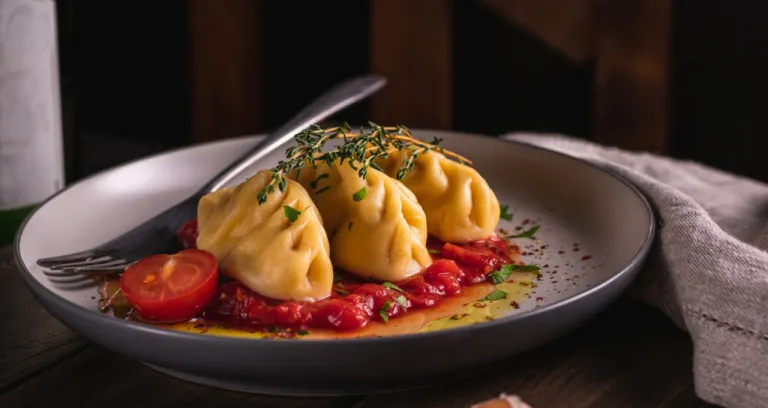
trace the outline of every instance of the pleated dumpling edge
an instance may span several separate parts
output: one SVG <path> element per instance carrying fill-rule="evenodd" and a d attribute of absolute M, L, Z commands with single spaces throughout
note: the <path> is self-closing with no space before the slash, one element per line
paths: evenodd
<path fill-rule="evenodd" d="M 500 207 L 497 197 L 487 182 L 474 168 L 450 159 L 438 152 L 430 150 L 422 153 L 415 159 L 413 169 L 405 173 L 401 182 L 413 192 L 426 213 L 429 234 L 445 242 L 468 242 L 490 238 L 494 233 L 499 221 Z M 383 159 L 379 159 L 375 162 L 389 175 L 395 177 L 404 159 L 411 153 L 406 148 Z"/>
<path fill-rule="evenodd" d="M 394 282 L 403 280 L 420 272 L 433 262 L 425 245 L 428 239 L 426 214 L 411 191 L 400 182 L 373 168 L 369 168 L 365 180 L 346 162 L 342 165 L 337 161 L 332 165 L 322 162 L 316 163 L 316 167 L 305 166 L 298 172 L 292 172 L 288 176 L 297 180 L 309 190 L 325 222 L 331 245 L 331 258 L 335 266 L 360 277 Z"/>
<path fill-rule="evenodd" d="M 284 191 L 275 190 L 263 204 L 258 203 L 258 193 L 270 182 L 272 171 L 263 170 L 238 186 L 220 189 L 201 198 L 198 207 L 198 229 L 197 248 L 213 253 L 219 262 L 222 273 L 239 281 L 247 287 L 264 296 L 280 300 L 312 301 L 321 299 L 330 295 L 333 282 L 333 268 L 330 258 L 330 246 L 320 213 L 312 201 L 304 187 L 294 181 L 288 180 Z"/>

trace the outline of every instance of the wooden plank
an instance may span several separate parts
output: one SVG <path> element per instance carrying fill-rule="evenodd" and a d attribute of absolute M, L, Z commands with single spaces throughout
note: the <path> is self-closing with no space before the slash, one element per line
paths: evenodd
<path fill-rule="evenodd" d="M 481 0 L 480 3 L 485 5 L 531 35 L 537 38 L 575 63 L 585 62 L 589 56 L 590 50 L 590 24 L 592 0 Z"/>
<path fill-rule="evenodd" d="M 419 407 L 468 408 L 473 404 L 496 397 L 501 393 L 516 394 L 535 408 L 592 408 L 709 407 L 694 394 L 691 365 L 692 346 L 686 334 L 678 330 L 660 313 L 647 306 L 627 301 L 622 301 L 595 320 L 572 334 L 547 346 L 532 351 L 498 370 L 471 378 L 425 389 L 368 397 L 354 408 Z"/>
<path fill-rule="evenodd" d="M 594 11 L 595 25 L 595 63 L 593 119 L 593 134 L 598 142 L 634 150 L 645 150 L 658 153 L 665 153 L 669 145 L 669 80 L 670 75 L 669 56 L 671 21 L 671 2 L 667 0 L 602 0 L 596 2 Z"/>
<path fill-rule="evenodd" d="M 389 80 L 388 85 L 373 97 L 371 102 L 372 120 L 384 124 L 401 124 L 413 127 L 448 129 L 452 124 L 452 83 L 453 79 L 452 46 L 452 0 L 371 0 L 371 38 L 370 59 L 372 71 L 386 76 Z"/>
<path fill-rule="evenodd" d="M 84 348 L 89 343 L 70 330 L 49 314 L 34 298 L 20 277 L 13 260 L 11 246 L 0 249 L 0 318 L 3 334 L 0 338 L 0 390 L 4 390 L 76 353 Z"/>
<path fill-rule="evenodd" d="M 199 142 L 254 133 L 262 130 L 261 25 L 260 12 L 261 0 L 228 0 L 225 5 L 219 2 L 204 0 L 189 0 L 189 48 L 190 58 L 192 137 L 194 142 Z"/>
<path fill-rule="evenodd" d="M 0 406 L 9 407 L 25 406 L 32 407 L 67 406 L 108 407 L 167 407 L 171 406 L 186 407 L 193 406 L 208 407 L 215 406 L 231 408 L 248 407 L 281 408 L 285 407 L 302 408 L 350 407 L 360 398 L 354 397 L 326 398 L 292 398 L 267 396 L 225 391 L 193 384 L 160 374 L 136 361 L 119 355 L 93 344 L 82 352 L 0 396 Z"/>

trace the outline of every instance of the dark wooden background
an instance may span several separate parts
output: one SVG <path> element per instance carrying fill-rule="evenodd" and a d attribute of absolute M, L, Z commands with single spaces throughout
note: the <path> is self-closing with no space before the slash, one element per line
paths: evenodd
<path fill-rule="evenodd" d="M 692 159 L 767 181 L 768 175 L 755 141 L 768 126 L 762 115 L 766 108 L 768 27 L 757 20 L 768 14 L 768 3 L 759 1 L 671 0 L 381 0 L 275 1 L 251 0 L 135 2 L 110 2 L 87 0 L 58 0 L 69 175 L 70 181 L 134 157 L 177 146 L 268 130 L 278 125 L 325 88 L 348 76 L 376 71 L 389 77 L 390 85 L 372 99 L 335 117 L 352 122 L 378 121 L 420 127 L 466 130 L 494 134 L 515 130 L 560 132 L 632 149 L 649 150 Z M 99 161 L 99 148 L 126 146 L 123 159 Z"/>

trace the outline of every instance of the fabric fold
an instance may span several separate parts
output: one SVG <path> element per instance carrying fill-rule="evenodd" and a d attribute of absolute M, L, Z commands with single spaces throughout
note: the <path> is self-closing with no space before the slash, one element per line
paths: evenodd
<path fill-rule="evenodd" d="M 661 310 L 690 335 L 694 345 L 694 377 L 697 395 L 706 401 L 732 408 L 768 406 L 768 251 L 768 185 L 748 178 L 734 175 L 699 164 L 645 153 L 628 152 L 565 136 L 552 134 L 511 133 L 502 137 L 554 150 L 598 164 L 627 179 L 640 189 L 654 206 L 659 222 L 657 242 L 647 266 L 629 290 L 629 294 Z"/>

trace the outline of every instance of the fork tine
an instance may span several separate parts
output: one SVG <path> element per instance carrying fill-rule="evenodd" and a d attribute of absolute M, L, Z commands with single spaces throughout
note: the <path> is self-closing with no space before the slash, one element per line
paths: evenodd
<path fill-rule="evenodd" d="M 62 270 L 63 273 L 68 274 L 107 274 L 118 273 L 124 271 L 127 267 L 131 265 L 136 262 L 130 262 L 124 261 L 123 263 L 114 265 L 106 266 L 100 266 L 76 267 L 66 268 Z"/>
<path fill-rule="evenodd" d="M 39 259 L 37 262 L 38 266 L 48 267 L 59 264 L 86 261 L 98 257 L 102 257 L 108 255 L 105 251 L 88 250 L 81 252 L 58 256 Z"/>
<path fill-rule="evenodd" d="M 122 259 L 118 258 L 109 255 L 104 257 L 95 258 L 80 262 L 65 263 L 57 264 L 48 267 L 53 270 L 61 270 L 66 268 L 79 267 L 94 266 L 98 265 L 103 266 L 109 266 L 114 263 L 119 262 L 126 262 Z"/>

